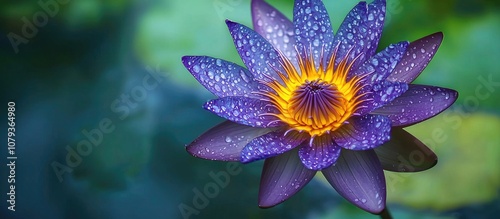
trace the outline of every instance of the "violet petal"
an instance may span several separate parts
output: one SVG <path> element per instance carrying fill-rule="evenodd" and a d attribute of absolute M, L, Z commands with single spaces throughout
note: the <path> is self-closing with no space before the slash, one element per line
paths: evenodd
<path fill-rule="evenodd" d="M 305 140 L 307 136 L 304 134 L 293 131 L 288 133 L 285 136 L 285 130 L 281 129 L 256 138 L 249 142 L 243 149 L 241 153 L 241 162 L 246 163 L 266 158 L 275 156 L 286 152 L 296 147 Z"/>
<path fill-rule="evenodd" d="M 246 69 L 234 63 L 206 56 L 182 56 L 182 62 L 191 74 L 208 90 L 219 97 L 232 96 L 242 96 L 249 97 L 256 96 L 251 92 L 259 90 L 259 83 L 253 79 L 253 75 Z"/>
<path fill-rule="evenodd" d="M 458 94 L 455 90 L 425 85 L 415 85 L 411 84 L 406 92 L 391 102 L 373 111 L 372 114 L 379 114 L 388 116 L 391 120 L 393 126 L 408 126 L 428 119 L 438 114 L 446 109 L 454 103 L 458 96 Z"/>
<path fill-rule="evenodd" d="M 397 82 L 381 81 L 381 82 L 370 86 L 370 92 L 365 97 L 365 101 L 360 104 L 361 108 L 355 112 L 361 115 L 364 115 L 371 112 L 376 109 L 392 101 L 398 97 L 404 94 L 408 89 L 408 84 L 401 82 Z"/>
<path fill-rule="evenodd" d="M 404 56 L 391 74 L 387 79 L 389 81 L 410 83 L 414 81 L 429 63 L 435 54 L 439 47 L 443 39 L 443 35 L 442 32 L 438 32 L 422 38 L 410 43 L 406 52 Z"/>
<path fill-rule="evenodd" d="M 393 128 L 391 131 L 391 140 L 380 146 L 374 149 L 382 165 L 383 169 L 398 172 L 417 172 L 426 170 L 436 165 L 438 159 L 435 153 L 419 140 L 406 131 L 400 128 Z"/>
<path fill-rule="evenodd" d="M 353 66 L 353 70 L 357 68 L 368 59 L 374 55 L 377 48 L 384 24 L 386 0 L 376 0 L 367 5 L 366 2 L 361 2 L 351 10 L 344 20 L 335 36 L 334 45 L 339 45 L 336 61 L 336 65 L 343 59 L 345 58 L 349 50 L 353 49 L 349 54 L 350 60 L 352 60 L 359 55 L 361 55 L 356 61 Z"/>
<path fill-rule="evenodd" d="M 297 154 L 297 150 L 292 150 L 290 151 L 278 156 L 266 159 L 264 165 L 261 178 L 259 193 L 259 207 L 268 208 L 276 205 L 288 199 L 304 187 L 315 175 L 316 171 L 310 170 L 303 166 Z"/>
<path fill-rule="evenodd" d="M 320 63 L 320 56 L 324 50 L 323 58 L 331 57 L 331 49 L 334 36 L 329 16 L 327 11 L 322 1 L 320 0 L 297 0 L 295 2 L 293 14 L 293 21 L 295 28 L 296 45 L 298 50 L 301 54 L 301 58 L 306 58 L 306 54 L 313 56 L 315 63 L 317 69 Z"/>
<path fill-rule="evenodd" d="M 269 128 L 256 128 L 239 124 L 229 121 L 225 121 L 212 128 L 204 133 L 187 146 L 186 149 L 191 155 L 205 159 L 224 161 L 239 161 L 241 156 L 241 152 L 245 145 L 254 138 L 265 134 L 273 130 Z"/>
<path fill-rule="evenodd" d="M 254 127 L 274 127 L 281 126 L 282 122 L 278 120 L 275 116 L 269 115 L 262 115 L 265 114 L 270 113 L 274 114 L 278 113 L 277 109 L 270 106 L 268 102 L 263 100 L 245 97 L 237 97 L 230 96 L 212 100 L 205 103 L 203 107 L 219 116 L 234 122 Z"/>
<path fill-rule="evenodd" d="M 284 15 L 272 6 L 267 3 L 263 0 L 252 0 L 251 7 L 252 11 L 253 25 L 255 31 L 261 35 L 273 45 L 275 49 L 282 52 L 286 57 L 292 61 L 292 63 L 296 63 L 296 51 L 294 47 L 295 43 L 294 30 L 294 26 L 292 22 Z"/>
<path fill-rule="evenodd" d="M 386 200 L 386 187 L 384 174 L 379 160 L 373 150 L 358 151 L 342 150 L 341 154 L 336 164 L 326 169 L 322 170 L 322 172 L 327 180 L 335 189 L 338 193 L 350 202 L 364 210 L 376 214 L 380 213 L 385 208 Z"/>
<path fill-rule="evenodd" d="M 332 133 L 333 139 L 340 147 L 351 150 L 365 150 L 377 147 L 386 142 L 390 139 L 390 135 L 391 125 L 389 118 L 385 116 L 379 115 L 374 115 L 368 114 L 362 117 L 357 117 L 350 119 L 348 124 L 345 124 L 336 130 Z"/>
<path fill-rule="evenodd" d="M 270 81 L 270 76 L 274 80 L 281 80 L 275 71 L 277 70 L 284 72 L 280 63 L 280 59 L 277 52 L 270 43 L 259 34 L 253 30 L 241 24 L 226 20 L 226 23 L 232 36 L 236 48 L 243 62 L 248 68 L 255 78 L 265 81 Z"/>
<path fill-rule="evenodd" d="M 332 141 L 331 136 L 327 134 L 314 138 L 313 142 L 306 141 L 301 144 L 299 151 L 299 156 L 302 162 L 306 168 L 313 170 L 320 170 L 328 167 L 335 163 L 339 156 L 341 149 L 336 143 Z"/>
<path fill-rule="evenodd" d="M 396 66 L 405 53 L 406 50 L 409 44 L 407 41 L 403 41 L 396 44 L 392 44 L 368 60 L 357 70 L 351 72 L 349 76 L 359 76 L 365 74 L 372 74 L 367 78 L 370 84 L 377 83 L 386 79 Z"/>

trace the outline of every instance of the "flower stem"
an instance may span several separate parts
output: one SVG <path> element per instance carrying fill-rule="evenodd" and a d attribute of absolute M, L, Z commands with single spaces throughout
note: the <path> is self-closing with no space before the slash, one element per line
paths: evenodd
<path fill-rule="evenodd" d="M 392 217 L 388 208 L 386 207 L 379 215 L 381 219 L 392 219 Z"/>

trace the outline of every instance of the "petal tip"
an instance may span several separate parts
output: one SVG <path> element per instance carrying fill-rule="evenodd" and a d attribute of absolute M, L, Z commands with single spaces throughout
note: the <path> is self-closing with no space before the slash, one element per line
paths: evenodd
<path fill-rule="evenodd" d="M 444 36 L 443 32 L 439 31 L 440 32 L 437 32 L 431 35 L 434 37 L 437 38 L 441 41 L 443 40 Z"/>
<path fill-rule="evenodd" d="M 237 23 L 229 19 L 225 19 L 225 22 L 228 27 L 232 27 L 232 26 L 237 24 Z"/>
<path fill-rule="evenodd" d="M 189 61 L 190 61 L 196 56 L 182 56 L 181 59 L 181 61 L 186 68 L 188 68 L 190 64 L 189 65 Z"/>
<path fill-rule="evenodd" d="M 262 209 L 266 209 L 271 208 L 283 202 L 284 201 L 282 201 L 275 203 L 271 202 L 267 200 L 262 200 L 260 196 L 259 195 L 258 207 Z"/>

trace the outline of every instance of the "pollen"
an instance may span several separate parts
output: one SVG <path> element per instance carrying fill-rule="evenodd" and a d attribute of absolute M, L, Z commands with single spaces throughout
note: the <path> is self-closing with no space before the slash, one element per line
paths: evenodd
<path fill-rule="evenodd" d="M 273 107 L 277 108 L 279 113 L 273 114 L 278 120 L 288 124 L 290 130 L 309 133 L 312 138 L 334 131 L 343 124 L 361 108 L 366 93 L 361 93 L 363 87 L 365 86 L 363 82 L 364 76 L 354 76 L 348 79 L 348 74 L 351 70 L 353 63 L 357 58 L 348 62 L 348 54 L 335 66 L 336 50 L 327 63 L 321 62 L 317 68 L 312 55 L 308 55 L 304 58 L 299 55 L 297 57 L 298 62 L 297 67 L 286 57 L 280 53 L 281 64 L 284 70 L 277 72 L 282 81 L 273 80 L 269 82 L 262 82 L 266 85 L 271 88 L 270 91 L 260 93 L 267 98 Z M 320 60 L 326 60 L 321 57 Z"/>

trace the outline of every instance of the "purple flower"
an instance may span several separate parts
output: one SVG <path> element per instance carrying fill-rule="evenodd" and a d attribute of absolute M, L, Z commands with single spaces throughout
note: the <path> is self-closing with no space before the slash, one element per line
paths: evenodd
<path fill-rule="evenodd" d="M 253 30 L 240 24 L 227 20 L 227 25 L 246 68 L 224 60 L 205 56 L 185 56 L 181 60 L 195 78 L 218 98 L 207 102 L 204 108 L 228 120 L 212 128 L 187 146 L 187 151 L 194 156 L 212 160 L 248 162 L 265 159 L 259 194 L 259 207 L 271 207 L 284 201 L 305 186 L 317 172 L 321 171 L 330 184 L 345 198 L 357 206 L 371 213 L 379 213 L 385 208 L 386 188 L 383 170 L 414 172 L 430 168 L 437 163 L 437 156 L 421 142 L 402 128 L 429 119 L 449 107 L 457 98 L 457 91 L 431 86 L 410 84 L 421 72 L 433 57 L 443 38 L 442 33 L 436 33 L 410 43 L 405 41 L 394 44 L 376 53 L 384 22 L 386 0 L 376 0 L 372 3 L 361 2 L 351 10 L 337 32 L 333 33 L 329 17 L 321 0 L 296 0 L 293 13 L 293 22 L 263 0 L 252 0 Z M 409 157 L 414 151 L 424 156 L 418 166 L 402 163 L 400 157 Z"/>

